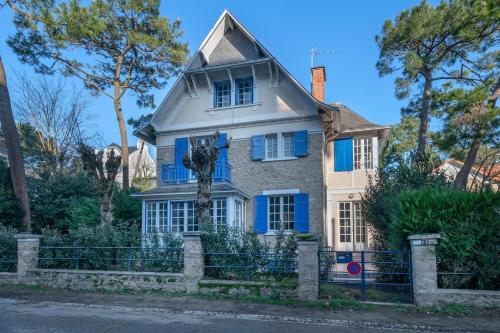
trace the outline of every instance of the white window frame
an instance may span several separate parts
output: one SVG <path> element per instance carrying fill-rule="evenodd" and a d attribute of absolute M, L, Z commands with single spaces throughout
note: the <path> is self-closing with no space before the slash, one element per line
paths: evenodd
<path fill-rule="evenodd" d="M 233 84 L 232 80 L 223 80 L 219 81 L 215 81 L 213 84 L 214 94 L 213 108 L 222 108 L 231 107 L 233 103 L 233 98 L 232 94 L 233 88 Z M 228 95 L 222 95 L 221 99 L 221 103 L 220 107 L 218 104 L 219 102 L 218 95 L 218 86 L 225 83 L 229 83 L 228 88 Z M 225 96 L 229 96 L 229 104 L 225 105 L 223 102 Z"/>
<path fill-rule="evenodd" d="M 220 198 L 215 198 L 211 200 L 211 217 L 214 225 L 216 229 L 216 231 L 219 226 L 228 226 L 228 198 L 226 197 L 218 197 Z M 217 205 L 219 202 L 224 203 L 221 207 L 219 213 Z M 224 221 L 218 223 L 217 220 L 219 218 Z"/>
<path fill-rule="evenodd" d="M 156 233 L 161 234 L 167 232 L 176 233 L 180 233 L 184 231 L 195 231 L 199 230 L 199 223 L 193 223 L 191 226 L 198 226 L 191 229 L 188 221 L 188 214 L 192 210 L 193 221 L 196 221 L 196 213 L 193 200 L 158 200 L 156 201 L 145 201 L 144 206 L 144 233 L 147 234 Z M 174 204 L 182 204 L 182 215 L 183 213 L 182 222 L 182 231 L 172 231 L 173 223 L 173 210 L 172 208 Z M 154 214 L 151 214 L 151 217 L 154 217 L 154 224 L 149 223 L 150 215 L 149 207 L 154 206 Z M 159 213 L 163 210 L 160 210 L 161 205 L 166 205 L 166 215 Z M 160 228 L 160 222 L 161 218 L 166 219 L 163 223 L 162 228 Z M 191 202 L 192 208 L 188 207 Z"/>
<path fill-rule="evenodd" d="M 267 199 L 267 228 L 270 233 L 275 233 L 279 231 L 282 226 L 286 223 L 287 227 L 282 230 L 288 232 L 292 232 L 295 228 L 296 225 L 295 220 L 296 211 L 295 213 L 295 196 L 289 193 L 287 194 L 279 194 L 269 195 Z M 277 197 L 279 200 L 278 204 L 279 210 L 279 221 L 274 223 L 278 223 L 279 227 L 278 229 L 274 228 L 271 228 L 271 199 L 276 199 Z M 284 221 L 285 209 L 285 198 L 291 198 L 291 204 L 289 201 L 286 205 L 291 208 L 291 211 L 293 215 L 293 219 L 291 220 Z M 290 208 L 288 212 L 290 214 Z M 276 214 L 275 212 L 272 213 Z M 292 225 L 292 227 L 289 226 Z"/>
<path fill-rule="evenodd" d="M 237 229 L 239 233 L 242 233 L 244 229 L 244 202 L 238 199 L 234 199 L 234 208 L 233 213 L 234 219 L 233 226 Z"/>
<path fill-rule="evenodd" d="M 374 158 L 373 157 L 373 148 L 374 146 L 371 137 L 360 137 L 356 138 L 353 138 L 353 170 L 369 170 L 373 169 Z M 369 146 L 370 152 L 366 151 Z"/>
<path fill-rule="evenodd" d="M 295 155 L 295 136 L 294 132 L 280 132 L 276 133 L 269 133 L 265 135 L 264 150 L 264 157 L 263 161 L 270 161 L 289 160 L 298 159 Z M 276 157 L 268 158 L 268 137 L 270 137 L 274 135 L 277 139 L 277 153 Z M 285 156 L 285 136 L 289 136 L 292 137 L 291 148 L 291 156 Z"/>
<path fill-rule="evenodd" d="M 264 141 L 265 147 L 265 160 L 277 160 L 279 156 L 279 137 L 277 133 L 272 133 L 274 134 L 269 134 L 265 135 L 265 143 Z M 271 144 L 273 147 L 273 156 L 274 154 L 274 146 L 276 150 L 276 155 L 271 157 L 269 157 L 270 150 L 269 147 Z M 272 139 L 276 139 L 276 143 L 270 143 L 271 138 Z"/>
<path fill-rule="evenodd" d="M 367 240 L 367 231 L 366 224 L 363 220 L 361 214 L 361 201 L 342 201 L 338 202 L 338 236 L 339 243 L 346 244 L 358 243 L 359 244 L 366 244 Z M 341 216 L 343 212 L 345 216 Z M 348 213 L 348 217 L 346 217 L 346 213 Z M 342 240 L 343 236 L 345 240 Z"/>

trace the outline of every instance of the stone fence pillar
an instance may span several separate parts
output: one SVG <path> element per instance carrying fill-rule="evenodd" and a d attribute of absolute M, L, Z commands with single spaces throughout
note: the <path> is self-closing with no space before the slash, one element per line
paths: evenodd
<path fill-rule="evenodd" d="M 298 298 L 305 300 L 314 300 L 318 299 L 319 291 L 319 271 L 318 248 L 318 240 L 298 240 Z"/>
<path fill-rule="evenodd" d="M 437 305 L 437 272 L 435 246 L 438 242 L 440 235 L 438 234 L 421 234 L 417 235 L 412 235 L 407 238 L 410 242 L 412 254 L 412 274 L 413 290 L 414 304 L 418 306 L 430 306 Z"/>
<path fill-rule="evenodd" d="M 27 272 L 37 268 L 39 252 L 39 240 L 43 236 L 31 234 L 21 233 L 14 236 L 17 240 L 18 256 L 17 268 L 18 280 L 21 282 L 25 281 L 27 276 Z"/>
<path fill-rule="evenodd" d="M 204 257 L 202 244 L 200 234 L 200 232 L 183 232 L 184 250 L 184 276 L 186 292 L 191 293 L 197 292 L 199 289 L 198 282 L 204 277 Z"/>

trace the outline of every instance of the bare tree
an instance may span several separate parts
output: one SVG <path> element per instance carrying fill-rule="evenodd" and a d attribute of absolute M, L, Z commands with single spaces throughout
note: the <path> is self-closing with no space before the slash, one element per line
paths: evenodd
<path fill-rule="evenodd" d="M 22 223 L 26 232 L 31 233 L 31 218 L 29 201 L 27 188 L 24 163 L 17 130 L 11 107 L 6 75 L 3 65 L 2 59 L 0 56 L 0 122 L 6 145 L 11 177 L 12 181 L 13 189 L 23 208 L 24 212 Z"/>
<path fill-rule="evenodd" d="M 104 151 L 100 151 L 96 154 L 95 150 L 91 147 L 82 143 L 79 146 L 79 150 L 84 169 L 94 182 L 99 198 L 100 203 L 101 223 L 103 225 L 111 225 L 113 220 L 112 203 L 115 181 L 121 162 L 122 157 L 120 154 L 116 154 L 114 149 L 107 150 L 107 155 L 106 162 L 103 162 Z"/>
<path fill-rule="evenodd" d="M 32 149 L 36 149 L 37 155 L 32 163 L 36 166 L 53 174 L 65 170 L 70 164 L 74 158 L 78 156 L 78 142 L 88 142 L 91 137 L 95 135 L 95 131 L 91 131 L 90 122 L 92 116 L 87 113 L 88 105 L 81 90 L 77 90 L 74 86 L 68 88 L 68 82 L 60 77 L 55 79 L 42 76 L 34 79 L 23 74 L 18 74 L 15 86 L 17 96 L 14 107 L 21 123 L 30 125 L 27 130 L 31 135 L 26 134 L 26 144 Z"/>
<path fill-rule="evenodd" d="M 230 139 L 221 144 L 218 144 L 218 140 L 220 136 L 219 132 L 217 130 L 213 136 L 208 140 L 208 144 L 197 145 L 195 137 L 191 137 L 189 138 L 192 149 L 191 150 L 191 157 L 187 152 L 183 157 L 183 163 L 186 168 L 190 169 L 194 172 L 198 182 L 197 199 L 195 204 L 196 208 L 196 218 L 200 226 L 211 222 L 210 214 L 212 177 L 215 167 L 215 163 L 220 151 L 225 148 L 229 148 Z"/>

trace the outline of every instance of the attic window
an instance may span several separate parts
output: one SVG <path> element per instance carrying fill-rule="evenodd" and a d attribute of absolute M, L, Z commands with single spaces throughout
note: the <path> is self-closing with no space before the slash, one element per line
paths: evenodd
<path fill-rule="evenodd" d="M 249 104 L 253 103 L 253 78 L 251 77 L 249 78 L 245 78 L 237 79 L 236 82 L 236 103 L 239 105 Z"/>
<path fill-rule="evenodd" d="M 231 85 L 230 81 L 222 81 L 218 82 L 214 82 L 214 107 L 218 108 L 223 107 L 227 107 L 231 105 Z"/>

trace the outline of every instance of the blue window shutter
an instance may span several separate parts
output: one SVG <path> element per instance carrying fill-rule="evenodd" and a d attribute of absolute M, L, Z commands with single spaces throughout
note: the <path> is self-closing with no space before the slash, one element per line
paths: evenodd
<path fill-rule="evenodd" d="M 184 155 L 188 152 L 188 146 L 189 146 L 187 137 L 182 137 L 184 138 L 177 138 L 175 141 L 175 164 L 178 165 L 183 165 L 183 159 Z"/>
<path fill-rule="evenodd" d="M 257 234 L 263 234 L 267 233 L 267 196 L 263 195 L 258 195 L 254 197 L 254 232 Z"/>
<path fill-rule="evenodd" d="M 305 131 L 301 131 L 295 132 L 294 137 L 294 141 L 295 156 L 300 157 L 302 157 L 307 156 L 308 152 L 308 137 L 306 129 Z"/>
<path fill-rule="evenodd" d="M 227 162 L 228 153 L 228 149 L 227 148 L 223 148 L 225 149 L 220 150 L 219 154 L 216 163 Z M 220 135 L 216 143 L 216 145 L 218 148 L 222 146 L 227 140 L 227 133 L 220 133 Z"/>
<path fill-rule="evenodd" d="M 256 136 L 252 136 L 251 141 L 251 150 L 252 160 L 263 160 L 264 158 L 264 144 L 265 140 L 264 135 L 260 135 Z"/>
<path fill-rule="evenodd" d="M 334 170 L 338 172 L 345 171 L 353 171 L 353 138 L 345 138 L 343 139 L 339 139 L 334 141 L 334 164 L 335 162 Z"/>
<path fill-rule="evenodd" d="M 309 199 L 307 193 L 298 193 L 300 194 L 295 194 L 294 198 L 295 220 L 295 230 L 300 233 L 309 233 Z"/>

